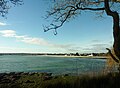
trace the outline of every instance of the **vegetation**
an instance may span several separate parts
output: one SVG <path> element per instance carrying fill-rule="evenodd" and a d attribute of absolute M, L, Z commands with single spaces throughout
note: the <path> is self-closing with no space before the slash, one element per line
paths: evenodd
<path fill-rule="evenodd" d="M 41 73 L 23 73 L 19 74 L 10 74 L 12 75 L 8 74 L 4 75 L 5 76 L 1 78 L 0 84 L 0 88 L 119 88 L 120 84 L 120 74 L 116 73 L 108 73 L 107 75 L 103 74 L 105 75 L 93 76 L 88 75 L 80 76 L 70 76 L 66 75 L 62 76 L 49 76 L 45 74 Z"/>

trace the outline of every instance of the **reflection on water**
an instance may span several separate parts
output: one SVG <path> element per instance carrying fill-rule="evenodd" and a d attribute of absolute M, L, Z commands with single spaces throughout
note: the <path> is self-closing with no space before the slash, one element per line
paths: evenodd
<path fill-rule="evenodd" d="M 68 57 L 70 58 L 60 57 L 55 57 L 39 56 L 27 56 L 13 55 L 9 56 L 11 55 L 7 55 L 5 56 L 0 56 L 0 70 L 1 74 L 3 72 L 24 72 L 22 71 L 27 72 L 50 72 L 54 74 L 68 74 L 66 73 L 74 74 L 78 73 L 80 74 L 90 72 L 99 72 L 104 70 L 105 69 L 106 61 L 105 59 L 97 59 L 81 58 L 76 58 Z"/>

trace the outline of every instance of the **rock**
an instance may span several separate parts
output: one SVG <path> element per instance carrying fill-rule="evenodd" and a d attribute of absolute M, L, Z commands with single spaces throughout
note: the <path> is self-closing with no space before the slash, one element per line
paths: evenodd
<path fill-rule="evenodd" d="M 2 79 L 1 83 L 9 83 L 12 82 L 8 79 Z"/>
<path fill-rule="evenodd" d="M 64 76 L 69 76 L 69 74 L 64 74 Z"/>
<path fill-rule="evenodd" d="M 6 75 L 6 73 L 0 73 L 0 77 L 1 75 L 2 77 Z"/>
<path fill-rule="evenodd" d="M 11 80 L 13 83 L 16 79 L 17 78 L 11 78 Z"/>
<path fill-rule="evenodd" d="M 30 72 L 29 71 L 29 75 L 34 75 L 36 73 Z"/>
<path fill-rule="evenodd" d="M 25 83 L 34 83 L 34 81 L 27 80 Z"/>
<path fill-rule="evenodd" d="M 2 73 L 0 75 L 0 79 L 2 79 L 5 75 L 6 74 Z"/>
<path fill-rule="evenodd" d="M 17 73 L 13 72 L 10 72 L 9 75 L 15 75 Z"/>
<path fill-rule="evenodd" d="M 20 75 L 24 72 L 17 72 L 16 75 Z"/>
<path fill-rule="evenodd" d="M 60 76 L 53 76 L 54 79 L 56 79 Z"/>
<path fill-rule="evenodd" d="M 47 76 L 52 76 L 52 73 L 47 73 Z"/>
<path fill-rule="evenodd" d="M 23 72 L 22 75 L 29 75 L 29 73 L 27 72 Z"/>
<path fill-rule="evenodd" d="M 42 76 L 44 76 L 48 73 L 41 73 Z"/>
<path fill-rule="evenodd" d="M 44 82 L 46 80 L 51 80 L 52 78 L 52 76 L 44 76 L 43 78 Z"/>
<path fill-rule="evenodd" d="M 42 76 L 52 76 L 52 73 L 41 73 Z"/>

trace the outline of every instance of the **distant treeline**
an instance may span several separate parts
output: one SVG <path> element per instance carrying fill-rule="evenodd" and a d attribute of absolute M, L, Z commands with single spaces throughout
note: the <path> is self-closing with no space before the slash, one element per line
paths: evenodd
<path fill-rule="evenodd" d="M 0 55 L 60 55 L 58 56 L 62 55 L 63 57 L 63 55 L 72 56 L 86 56 L 90 55 L 95 56 L 107 56 L 107 53 L 85 53 L 81 54 L 77 53 L 0 53 Z"/>

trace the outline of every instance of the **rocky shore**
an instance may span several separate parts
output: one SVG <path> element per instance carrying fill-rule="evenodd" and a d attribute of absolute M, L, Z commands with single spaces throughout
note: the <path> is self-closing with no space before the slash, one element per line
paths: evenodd
<path fill-rule="evenodd" d="M 43 81 L 52 79 L 53 78 L 52 73 L 46 73 L 32 72 L 12 72 L 8 73 L 0 73 L 0 88 L 35 88 L 31 86 L 32 87 L 27 87 L 28 83 L 30 85 L 34 85 L 32 86 L 36 85 L 37 82 L 38 84 L 38 85 Z M 26 86 L 26 87 L 23 86 L 27 85 Z"/>
<path fill-rule="evenodd" d="M 105 75 L 93 76 L 93 77 L 88 75 L 78 76 L 69 76 L 68 74 L 56 76 L 52 76 L 52 73 L 47 73 L 31 72 L 11 72 L 9 73 L 0 73 L 0 88 L 114 88 L 112 87 L 117 88 L 119 88 L 120 86 L 120 74 L 118 73 L 109 73 Z"/>
<path fill-rule="evenodd" d="M 43 79 L 44 80 L 50 80 L 52 77 L 52 73 L 46 73 L 32 72 L 11 72 L 9 73 L 0 73 L 0 83 L 13 83 L 17 80 L 24 76 L 34 76 L 35 75 Z"/>
<path fill-rule="evenodd" d="M 57 79 L 55 78 L 61 77 L 59 76 L 52 76 L 52 73 L 47 73 L 33 72 L 12 72 L 8 73 L 0 73 L 0 88 L 34 88 L 35 85 L 40 86 L 40 85 L 43 81 L 47 81 L 53 79 Z M 62 78 L 63 77 L 68 76 L 68 74 L 64 74 L 66 75 L 61 75 Z M 29 87 L 27 86 L 28 84 L 32 86 Z M 25 86 L 27 87 L 24 87 Z"/>

